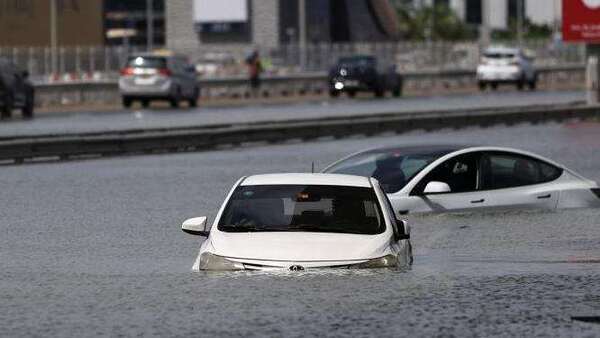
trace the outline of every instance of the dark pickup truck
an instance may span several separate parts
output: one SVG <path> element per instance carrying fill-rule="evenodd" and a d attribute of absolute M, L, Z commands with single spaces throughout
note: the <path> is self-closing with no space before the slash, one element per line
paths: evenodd
<path fill-rule="evenodd" d="M 376 59 L 375 57 L 366 55 L 357 55 L 359 56 L 344 57 L 339 59 L 336 65 L 330 70 L 328 79 L 330 96 L 337 97 L 340 93 L 345 92 L 352 98 L 358 91 L 369 91 L 374 93 L 378 97 L 383 97 L 387 90 L 391 92 L 393 96 L 397 97 L 401 95 L 403 82 L 401 75 L 397 73 L 395 65 L 390 65 Z"/>
<path fill-rule="evenodd" d="M 20 109 L 24 118 L 32 118 L 34 111 L 34 85 L 28 80 L 29 75 L 27 71 L 19 69 L 9 60 L 0 57 L 0 118 L 5 119 L 11 117 L 14 109 Z"/>

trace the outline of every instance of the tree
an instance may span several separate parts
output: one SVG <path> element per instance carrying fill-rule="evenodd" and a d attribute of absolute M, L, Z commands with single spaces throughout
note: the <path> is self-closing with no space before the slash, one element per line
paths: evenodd
<path fill-rule="evenodd" d="M 396 6 L 400 24 L 401 36 L 407 40 L 425 41 L 426 40 L 435 40 L 454 41 L 474 38 L 474 34 L 469 28 L 456 14 L 452 9 L 445 5 L 438 5 L 434 7 L 426 6 L 418 8 L 408 5 L 401 5 Z"/>

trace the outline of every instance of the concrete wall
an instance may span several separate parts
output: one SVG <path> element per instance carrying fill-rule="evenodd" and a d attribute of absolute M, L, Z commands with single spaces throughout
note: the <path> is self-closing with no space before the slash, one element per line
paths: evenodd
<path fill-rule="evenodd" d="M 279 45 L 279 0 L 253 0 L 251 6 L 252 20 L 252 28 L 253 44 L 264 47 L 275 47 Z"/>
<path fill-rule="evenodd" d="M 194 0 L 168 0 L 165 5 L 166 19 L 166 39 L 167 47 L 171 49 L 183 52 L 188 52 L 195 51 L 202 48 L 220 50 L 245 48 L 250 48 L 254 45 L 264 47 L 275 47 L 279 45 L 279 0 L 251 0 L 249 4 L 251 9 L 251 16 L 249 19 L 251 23 L 252 41 L 247 43 L 236 43 L 226 44 L 204 43 L 200 39 L 199 34 L 195 31 L 193 13 Z"/>
<path fill-rule="evenodd" d="M 198 36 L 194 29 L 193 10 L 193 0 L 165 0 L 166 34 L 166 43 L 168 48 L 171 49 L 184 51 L 191 50 L 196 50 L 200 45 Z"/>

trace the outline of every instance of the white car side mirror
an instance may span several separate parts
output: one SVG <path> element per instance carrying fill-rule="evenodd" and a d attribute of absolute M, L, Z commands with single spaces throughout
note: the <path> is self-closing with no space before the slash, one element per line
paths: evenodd
<path fill-rule="evenodd" d="M 198 236 L 208 237 L 210 231 L 206 230 L 207 217 L 202 217 L 192 218 L 185 221 L 182 225 L 182 231 L 194 235 L 200 235 Z"/>
<path fill-rule="evenodd" d="M 397 220 L 397 224 L 399 228 L 398 231 L 399 232 L 396 236 L 396 241 L 404 240 L 406 239 L 410 239 L 410 233 L 411 229 L 406 220 Z"/>
<path fill-rule="evenodd" d="M 431 181 L 426 186 L 423 192 L 424 195 L 435 194 L 447 193 L 451 192 L 451 188 L 448 184 L 443 182 Z"/>

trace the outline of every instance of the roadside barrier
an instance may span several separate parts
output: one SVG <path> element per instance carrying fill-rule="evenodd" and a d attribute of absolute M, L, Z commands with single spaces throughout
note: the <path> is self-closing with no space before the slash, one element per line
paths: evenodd
<path fill-rule="evenodd" d="M 63 83 L 40 83 L 36 85 L 36 105 L 41 106 L 69 104 L 78 104 L 111 103 L 120 102 L 117 80 L 71 80 Z M 408 72 L 402 74 L 404 81 L 404 90 L 410 92 L 461 91 L 468 88 L 475 90 L 477 84 L 475 70 L 443 70 L 439 71 Z M 300 95 L 322 95 L 328 93 L 327 80 L 327 74 L 323 72 L 317 72 L 282 76 L 265 76 L 262 81 L 262 96 L 267 97 Z M 249 96 L 248 81 L 246 77 L 229 77 L 231 78 L 199 79 L 202 98 L 237 98 L 242 99 Z M 562 87 L 569 84 L 573 87 L 583 87 L 585 83 L 585 65 L 573 65 L 544 67 L 538 69 L 539 83 L 551 86 Z"/>
<path fill-rule="evenodd" d="M 600 118 L 600 105 L 590 106 L 569 104 L 557 106 L 532 106 L 501 109 L 481 109 L 371 114 L 345 117 L 331 117 L 312 119 L 232 124 L 178 128 L 136 129 L 132 130 L 61 135 L 47 135 L 8 137 L 0 137 L 0 161 L 7 163 L 22 163 L 34 160 L 63 160 L 95 157 L 174 152 L 201 151 L 223 146 L 236 146 L 261 142 L 280 142 L 293 139 L 308 140 L 324 137 L 345 137 L 355 135 L 372 135 L 389 132 L 400 133 L 419 129 L 428 131 L 447 128 L 462 128 L 470 126 L 488 126 L 498 124 L 535 123 L 551 120 L 560 121 L 570 119 Z"/>

